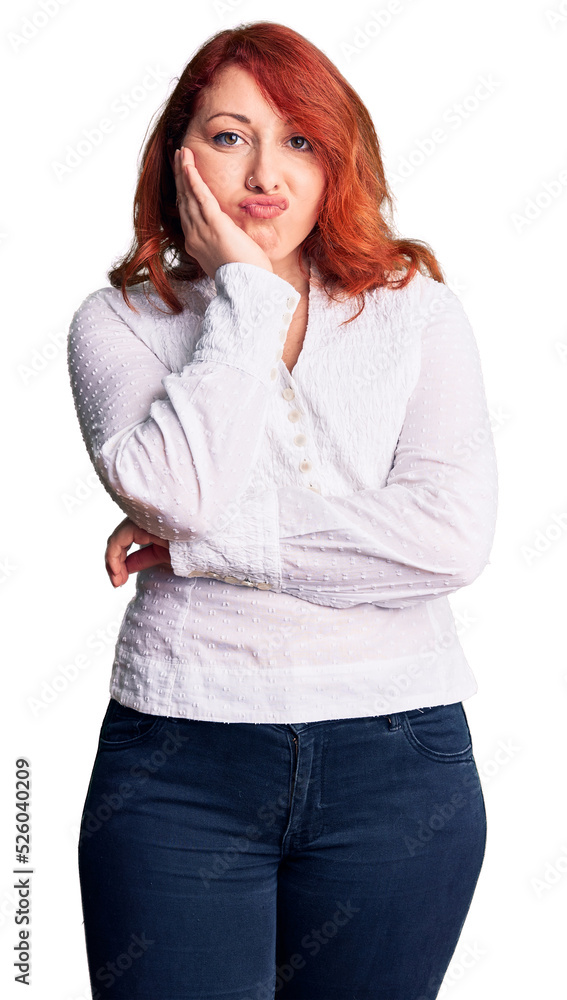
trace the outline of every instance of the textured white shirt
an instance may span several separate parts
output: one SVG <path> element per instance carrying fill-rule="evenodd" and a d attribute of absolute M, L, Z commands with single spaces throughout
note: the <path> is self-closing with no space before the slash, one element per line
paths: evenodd
<path fill-rule="evenodd" d="M 172 569 L 163 565 L 140 571 L 118 635 L 108 691 L 121 703 L 144 712 L 213 721 L 280 723 L 370 716 L 465 700 L 478 689 L 460 643 L 448 595 L 474 582 L 489 560 L 497 514 L 497 466 L 478 349 L 471 326 L 458 297 L 446 286 L 418 272 L 404 289 L 380 288 L 366 294 L 365 310 L 351 324 L 339 325 L 359 310 L 356 298 L 329 299 L 311 268 L 307 328 L 301 352 L 290 374 L 282 359 L 283 344 L 300 296 L 291 283 L 256 265 L 230 262 L 196 283 L 173 282 L 184 312 L 172 315 L 149 282 L 129 289 L 133 313 L 117 288 L 101 288 L 88 296 L 73 315 L 68 340 L 69 373 L 82 436 L 100 479 L 123 512 L 151 533 L 169 540 Z"/>

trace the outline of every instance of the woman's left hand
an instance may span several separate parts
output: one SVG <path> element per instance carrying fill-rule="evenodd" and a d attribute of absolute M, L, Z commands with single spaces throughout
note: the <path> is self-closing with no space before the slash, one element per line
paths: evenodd
<path fill-rule="evenodd" d="M 108 539 L 105 555 L 105 566 L 110 579 L 114 587 L 122 586 L 128 579 L 130 573 L 134 573 L 151 566 L 163 563 L 171 567 L 168 541 L 157 537 L 140 528 L 127 516 L 114 530 Z M 141 545 L 145 547 L 135 551 L 128 556 L 127 553 L 132 544 Z"/>

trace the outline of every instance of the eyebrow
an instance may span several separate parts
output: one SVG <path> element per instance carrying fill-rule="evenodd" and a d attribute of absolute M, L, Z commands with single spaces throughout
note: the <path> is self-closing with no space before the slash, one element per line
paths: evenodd
<path fill-rule="evenodd" d="M 205 121 L 208 122 L 214 118 L 223 116 L 227 117 L 231 117 L 235 118 L 243 123 L 250 124 L 250 119 L 243 115 L 235 113 L 224 112 L 220 112 L 213 115 Z"/>
<path fill-rule="evenodd" d="M 241 114 L 229 112 L 219 112 L 209 117 L 205 122 L 206 123 L 217 117 L 230 117 L 234 118 L 243 123 L 247 124 L 251 124 L 251 120 L 247 117 Z M 290 120 L 286 120 L 283 124 L 287 126 L 293 124 Z"/>

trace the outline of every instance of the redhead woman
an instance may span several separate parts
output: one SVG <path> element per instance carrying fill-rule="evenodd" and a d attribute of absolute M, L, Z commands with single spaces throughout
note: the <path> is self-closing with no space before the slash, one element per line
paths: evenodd
<path fill-rule="evenodd" d="M 220 31 L 198 50 L 182 73 L 147 141 L 135 197 L 133 246 L 108 274 L 111 284 L 90 294 L 73 315 L 69 337 L 69 371 L 80 428 L 93 466 L 125 517 L 109 536 L 104 562 L 115 588 L 134 576 L 136 585 L 121 624 L 79 837 L 79 874 L 92 994 L 98 1000 L 434 1000 L 458 942 L 482 867 L 486 838 L 485 805 L 463 702 L 478 690 L 456 632 L 448 596 L 473 582 L 488 564 L 497 516 L 497 468 L 478 348 L 469 322 L 428 244 L 396 236 L 390 220 L 392 205 L 374 125 L 358 95 L 322 51 L 292 29 L 267 21 Z"/>

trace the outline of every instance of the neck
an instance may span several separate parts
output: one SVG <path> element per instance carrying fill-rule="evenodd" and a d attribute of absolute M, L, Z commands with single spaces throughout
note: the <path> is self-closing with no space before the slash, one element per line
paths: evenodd
<path fill-rule="evenodd" d="M 288 258 L 282 261 L 272 261 L 272 266 L 274 273 L 291 284 L 302 296 L 307 294 L 309 289 L 309 278 L 305 278 L 299 269 L 299 267 L 294 255 L 293 261 Z M 312 270 L 308 266 L 308 274 Z"/>

